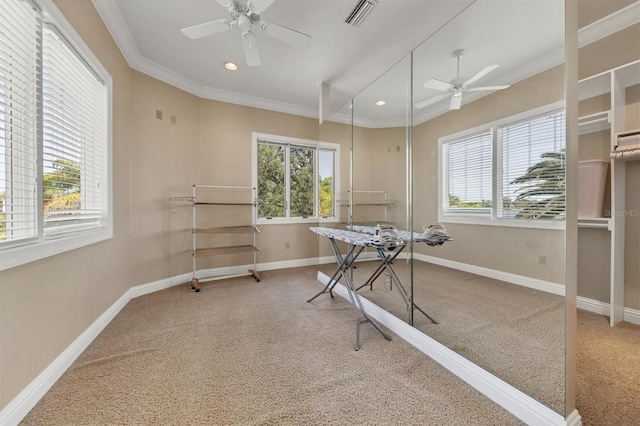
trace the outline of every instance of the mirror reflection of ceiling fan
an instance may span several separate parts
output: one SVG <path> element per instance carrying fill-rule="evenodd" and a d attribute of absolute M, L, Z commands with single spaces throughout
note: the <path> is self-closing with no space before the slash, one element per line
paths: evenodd
<path fill-rule="evenodd" d="M 452 55 L 457 61 L 457 77 L 449 83 L 433 78 L 429 79 L 424 85 L 424 87 L 444 92 L 444 93 L 430 97 L 415 103 L 415 107 L 419 109 L 446 99 L 450 98 L 449 110 L 456 110 L 460 109 L 462 102 L 462 96 L 464 92 L 483 91 L 494 91 L 508 88 L 510 85 L 475 87 L 471 85 L 500 66 L 497 64 L 488 66 L 469 79 L 460 76 L 460 59 L 464 52 L 462 49 L 453 52 Z"/>
<path fill-rule="evenodd" d="M 229 30 L 236 24 L 242 31 L 241 35 L 246 61 L 249 66 L 256 66 L 261 64 L 261 59 L 254 31 L 258 28 L 267 35 L 291 45 L 303 47 L 307 45 L 311 37 L 308 35 L 274 23 L 261 21 L 260 16 L 275 0 L 216 0 L 219 4 L 227 9 L 229 13 L 229 18 L 215 20 L 185 28 L 180 31 L 192 40 Z"/>

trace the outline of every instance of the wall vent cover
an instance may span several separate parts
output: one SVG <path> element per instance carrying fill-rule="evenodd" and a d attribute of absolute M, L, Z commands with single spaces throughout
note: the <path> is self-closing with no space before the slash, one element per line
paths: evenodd
<path fill-rule="evenodd" d="M 377 0 L 359 0 L 358 2 L 345 21 L 348 24 L 356 28 L 361 24 L 377 4 Z"/>

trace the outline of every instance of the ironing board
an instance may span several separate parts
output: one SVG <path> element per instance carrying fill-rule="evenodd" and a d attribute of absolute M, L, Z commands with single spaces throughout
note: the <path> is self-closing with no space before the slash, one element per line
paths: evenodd
<path fill-rule="evenodd" d="M 386 340 L 390 341 L 391 339 L 366 313 L 363 307 L 350 275 L 347 272 L 352 266 L 365 247 L 372 247 L 374 243 L 370 235 L 352 231 L 320 227 L 310 227 L 311 231 L 317 234 L 328 238 L 337 263 L 338 263 L 338 268 L 333 275 L 324 289 L 307 301 L 310 302 L 322 294 L 328 291 L 333 298 L 332 290 L 338 282 L 339 275 L 343 277 L 350 300 L 354 308 L 355 313 L 356 327 L 355 349 L 357 352 L 360 348 L 360 325 L 369 322 Z M 342 255 L 337 245 L 337 241 L 341 241 L 349 244 L 349 248 L 345 256 Z"/>
<path fill-rule="evenodd" d="M 375 234 L 380 232 L 380 228 L 372 226 L 355 226 L 350 226 L 351 230 L 343 230 L 331 228 L 311 227 L 311 231 L 328 238 L 335 257 L 338 264 L 338 268 L 323 290 L 307 301 L 310 302 L 322 294 L 328 292 L 333 297 L 332 290 L 338 282 L 339 275 L 344 278 L 350 299 L 354 307 L 356 315 L 356 351 L 360 348 L 359 335 L 359 327 L 361 323 L 370 322 L 386 339 L 391 340 L 382 331 L 367 315 L 363 308 L 356 290 L 368 285 L 372 288 L 373 282 L 386 270 L 397 287 L 408 311 L 412 305 L 432 322 L 437 325 L 437 322 L 416 304 L 411 302 L 406 290 L 394 269 L 392 263 L 403 250 L 411 239 L 416 242 L 423 242 L 434 247 L 452 239 L 446 233 L 436 232 L 430 232 L 421 233 L 393 230 L 393 238 L 383 238 Z M 381 262 L 379 266 L 363 285 L 356 289 L 350 275 L 346 273 L 353 265 L 360 254 L 367 246 L 375 249 Z M 350 245 L 347 254 L 343 256 L 338 249 L 336 241 L 346 242 Z"/>

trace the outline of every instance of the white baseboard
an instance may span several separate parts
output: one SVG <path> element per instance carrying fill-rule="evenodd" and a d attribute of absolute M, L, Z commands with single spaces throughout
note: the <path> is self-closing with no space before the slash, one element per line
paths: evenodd
<path fill-rule="evenodd" d="M 326 257 L 296 259 L 292 260 L 261 263 L 256 265 L 258 271 L 265 271 L 292 268 L 316 265 L 335 262 L 334 256 L 324 256 Z M 198 270 L 195 275 L 200 279 L 206 279 L 210 278 L 217 279 L 221 279 L 233 276 L 237 276 L 246 275 L 249 270 L 253 268 L 252 264 Z M 191 279 L 191 274 L 188 274 L 187 282 Z"/>
<path fill-rule="evenodd" d="M 18 425 L 35 405 L 88 346 L 112 320 L 128 302 L 131 298 L 129 293 L 134 289 L 130 289 L 122 296 L 95 321 L 28 385 L 6 406 L 0 412 L 0 425 L 7 426 Z"/>
<path fill-rule="evenodd" d="M 610 304 L 605 302 L 598 301 L 596 300 L 578 296 L 576 306 L 581 309 L 605 316 L 610 316 Z M 624 308 L 623 315 L 623 320 L 633 324 L 640 325 L 640 310 L 628 308 Z"/>
<path fill-rule="evenodd" d="M 577 410 L 575 410 L 571 413 L 570 413 L 566 420 L 566 425 L 569 426 L 582 426 L 581 416 L 579 414 Z"/>
<path fill-rule="evenodd" d="M 637 310 L 629 308 L 624 308 L 624 315 L 623 320 L 633 324 L 640 325 L 640 310 Z"/>
<path fill-rule="evenodd" d="M 191 273 L 188 273 L 132 287 L 113 304 L 76 339 L 50 364 L 5 407 L 0 412 L 0 426 L 18 425 L 35 405 L 89 345 L 104 329 L 131 299 L 165 289 L 188 282 L 191 278 Z"/>
<path fill-rule="evenodd" d="M 558 295 L 565 296 L 565 287 L 564 285 L 537 279 L 510 273 L 459 262 L 421 254 L 415 253 L 414 258 L 418 260 L 472 273 L 526 287 Z"/>
<path fill-rule="evenodd" d="M 422 352 L 430 357 L 495 402 L 526 423 L 533 425 L 566 425 L 564 417 L 507 383 L 489 373 L 435 340 L 369 301 L 365 297 L 359 296 L 363 306 L 369 316 Z M 338 283 L 332 290 L 348 301 L 350 300 L 345 286 Z M 318 280 L 326 286 L 330 277 L 318 271 Z"/>

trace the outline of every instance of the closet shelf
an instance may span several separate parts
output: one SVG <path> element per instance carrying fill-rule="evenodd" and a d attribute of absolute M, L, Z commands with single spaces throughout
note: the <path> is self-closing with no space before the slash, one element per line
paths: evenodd
<path fill-rule="evenodd" d="M 251 245 L 239 245 L 235 246 L 223 246 L 219 247 L 199 248 L 192 252 L 194 257 L 199 257 L 215 255 L 230 254 L 238 253 L 253 252 L 260 251 L 260 249 L 255 246 Z"/>
<path fill-rule="evenodd" d="M 593 228 L 611 230 L 611 218 L 578 218 L 578 227 L 585 228 Z"/>
<path fill-rule="evenodd" d="M 579 135 L 587 134 L 596 132 L 604 130 L 609 130 L 611 127 L 610 115 L 610 111 L 601 112 L 581 117 L 578 119 Z"/>
<path fill-rule="evenodd" d="M 626 212 L 626 191 L 624 183 L 626 179 L 626 161 L 638 159 L 634 136 L 634 132 L 625 132 L 626 107 L 632 100 L 628 98 L 627 88 L 640 84 L 640 59 L 578 81 L 579 101 L 586 100 L 600 96 L 604 96 L 597 102 L 611 105 L 608 111 L 579 118 L 579 133 L 583 134 L 600 130 L 607 130 L 607 137 L 601 140 L 603 151 L 609 151 L 613 157 L 609 182 L 610 210 L 614 212 Z M 583 228 L 599 228 L 609 231 L 608 251 L 610 255 L 608 260 L 610 273 L 608 282 L 609 290 L 608 309 L 610 324 L 613 326 L 624 319 L 625 277 L 626 258 L 625 254 L 626 238 L 625 227 L 626 217 L 614 213 L 611 218 L 578 218 L 578 227 Z M 620 134 L 632 136 L 631 140 L 620 141 Z M 590 251 L 591 247 L 584 247 L 585 252 Z"/>

